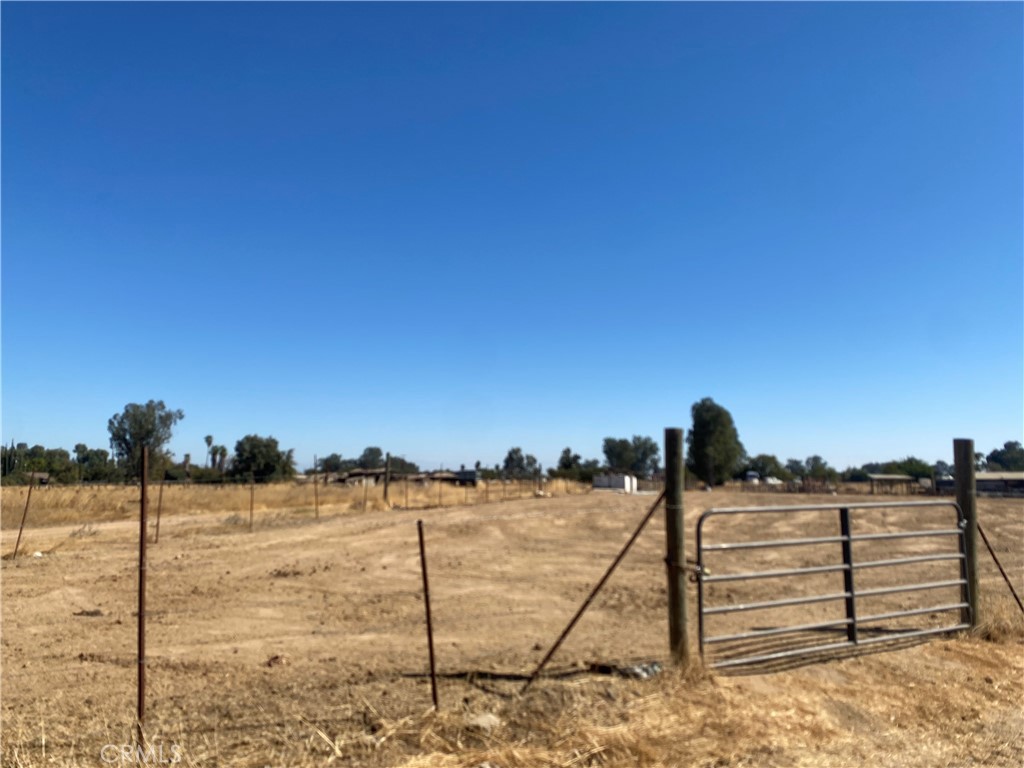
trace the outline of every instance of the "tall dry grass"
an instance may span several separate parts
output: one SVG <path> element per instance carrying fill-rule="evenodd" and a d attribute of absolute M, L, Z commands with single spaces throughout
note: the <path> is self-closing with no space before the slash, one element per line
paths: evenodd
<path fill-rule="evenodd" d="M 389 501 L 385 503 L 383 487 L 346 486 L 339 484 L 317 485 L 307 482 L 295 482 L 250 486 L 242 484 L 205 485 L 191 484 L 153 484 L 149 485 L 149 510 L 154 515 L 159 505 L 162 516 L 216 513 L 249 514 L 251 497 L 254 512 L 310 514 L 318 507 L 321 513 L 337 513 L 352 510 L 384 510 L 390 507 L 417 509 L 446 506 L 470 505 L 531 497 L 537 492 L 537 485 L 531 481 L 483 482 L 475 487 L 459 487 L 444 483 L 423 484 L 398 480 L 389 487 Z M 128 520 L 139 515 L 140 486 L 83 486 L 42 486 L 32 489 L 27 524 L 33 527 Z M 19 527 L 28 498 L 29 487 L 7 486 L 0 489 L 0 528 L 10 529 Z M 583 494 L 590 491 L 589 486 L 557 478 L 543 483 L 543 493 L 555 496 Z"/>

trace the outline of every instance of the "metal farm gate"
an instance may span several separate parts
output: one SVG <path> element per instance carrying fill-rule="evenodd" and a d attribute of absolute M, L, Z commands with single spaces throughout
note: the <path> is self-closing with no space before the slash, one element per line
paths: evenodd
<path fill-rule="evenodd" d="M 712 667 L 783 664 L 814 655 L 970 628 L 970 616 L 964 516 L 956 502 L 928 501 L 713 509 L 703 513 L 697 524 L 699 641 L 701 653 Z"/>

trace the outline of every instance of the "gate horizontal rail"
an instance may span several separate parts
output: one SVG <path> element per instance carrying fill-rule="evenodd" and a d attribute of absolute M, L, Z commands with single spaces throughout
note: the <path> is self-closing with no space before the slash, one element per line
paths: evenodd
<path fill-rule="evenodd" d="M 699 649 L 704 656 L 706 646 L 742 645 L 734 656 L 711 660 L 711 667 L 733 667 L 956 631 L 970 627 L 967 563 L 965 552 L 965 518 L 959 506 L 950 500 L 921 502 L 802 505 L 711 509 L 702 515 L 697 524 Z M 707 543 L 705 529 L 706 522 L 717 517 L 754 516 L 758 532 L 771 528 L 763 516 L 772 515 L 792 521 L 795 513 L 818 515 L 839 515 L 839 535 L 820 535 L 828 531 L 814 531 L 809 536 Z M 842 574 L 842 590 L 820 590 L 810 594 L 794 594 L 793 588 L 774 587 L 785 596 L 775 599 L 736 600 L 730 592 L 728 605 L 709 605 L 708 589 L 715 585 L 729 585 L 737 590 L 752 582 L 780 579 L 774 584 L 792 584 L 810 576 L 823 583 L 830 574 Z M 843 602 L 844 616 L 792 623 L 781 620 L 762 626 L 712 635 L 707 632 L 707 622 L 713 617 L 726 618 L 734 614 L 793 608 L 827 611 L 827 603 Z M 751 569 L 750 557 L 778 558 L 772 551 L 796 547 L 813 547 L 818 556 L 836 561 L 789 568 Z M 929 511 L 952 516 L 955 527 L 924 527 L 880 522 L 891 530 L 878 531 L 877 511 L 915 514 Z M 761 652 L 749 648 L 760 640 L 823 632 L 844 632 L 844 640 Z M 937 616 L 959 610 L 958 620 L 941 626 L 870 626 L 911 617 Z M 932 590 L 959 590 L 959 602 L 940 599 L 931 605 L 909 604 L 912 595 Z M 709 567 L 709 559 L 742 552 L 744 570 L 721 573 Z M 932 579 L 899 579 L 898 574 L 938 567 L 955 562 L 956 574 L 930 574 Z M 888 551 L 857 562 L 854 556 L 854 544 L 868 550 L 911 546 L 919 548 L 902 556 Z M 855 575 L 870 570 L 890 577 L 890 581 L 870 586 L 857 586 Z M 877 605 L 872 613 L 859 610 L 866 603 L 900 595 L 899 606 Z M 874 532 L 855 533 L 852 527 L 864 516 L 877 526 Z M 957 551 L 919 551 L 923 549 L 946 546 L 942 541 L 954 537 Z M 926 515 L 931 526 L 942 526 L 942 520 Z M 752 550 L 766 551 L 760 556 Z"/>

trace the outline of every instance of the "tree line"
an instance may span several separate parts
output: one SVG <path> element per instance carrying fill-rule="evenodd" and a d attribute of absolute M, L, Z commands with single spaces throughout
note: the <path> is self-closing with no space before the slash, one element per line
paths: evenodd
<path fill-rule="evenodd" d="M 841 471 L 832 467 L 818 454 L 802 460 L 790 458 L 783 464 L 775 455 L 763 454 L 749 457 L 741 442 L 731 413 L 710 398 L 705 398 L 691 406 L 693 425 L 687 436 L 687 469 L 708 485 L 720 484 L 729 479 L 742 479 L 750 472 L 756 472 L 761 478 L 772 477 L 785 481 L 810 479 L 825 482 L 849 481 L 867 481 L 870 474 L 896 474 L 919 478 L 941 477 L 952 474 L 953 467 L 945 461 L 928 462 L 913 456 L 881 462 L 868 462 L 859 467 L 849 467 Z M 981 471 L 1024 471 L 1024 446 L 1019 442 L 1010 441 L 986 454 L 975 453 L 975 469 Z"/>
<path fill-rule="evenodd" d="M 340 474 L 357 469 L 371 470 L 384 468 L 386 463 L 385 455 L 381 448 L 376 446 L 368 446 L 357 459 L 345 459 L 338 453 L 333 453 L 326 457 L 317 459 L 315 469 L 307 470 L 306 474 L 317 473 Z M 420 471 L 418 465 L 401 457 L 392 456 L 390 459 L 392 471 L 396 473 L 416 473 Z"/>
<path fill-rule="evenodd" d="M 149 448 L 151 477 L 198 482 L 252 481 L 263 483 L 292 479 L 296 474 L 294 451 L 281 449 L 276 438 L 250 434 L 237 441 L 232 452 L 205 435 L 206 457 L 201 465 L 193 464 L 189 453 L 178 463 L 166 448 L 175 425 L 185 417 L 183 410 L 170 409 L 160 400 L 141 404 L 131 403 L 108 421 L 110 451 L 77 443 L 73 452 L 20 443 L 0 447 L 0 476 L 5 484 L 26 484 L 42 474 L 52 483 L 120 483 L 139 479 L 143 446 Z M 819 455 L 783 461 L 770 454 L 747 455 L 730 412 L 709 397 L 691 406 L 692 425 L 686 436 L 686 469 L 707 485 L 719 485 L 730 479 L 741 479 L 751 472 L 785 481 L 810 479 L 823 482 L 867 480 L 869 474 L 898 474 L 921 478 L 951 474 L 953 468 L 945 461 L 928 462 L 912 456 L 837 470 Z M 649 436 L 635 435 L 631 438 L 606 437 L 602 445 L 603 459 L 584 459 L 570 447 L 563 449 L 556 465 L 547 469 L 546 476 L 590 483 L 594 475 L 605 472 L 633 474 L 646 479 L 660 474 L 660 445 Z M 545 472 L 535 456 L 517 446 L 509 449 L 503 461 L 487 468 L 477 461 L 474 467 L 482 479 L 539 479 Z M 385 455 L 379 446 L 369 446 L 356 458 L 345 458 L 338 452 L 319 459 L 311 472 L 339 474 L 357 469 L 379 469 L 385 465 Z M 1024 445 L 1008 440 L 1001 448 L 975 455 L 976 469 L 992 471 L 1024 471 Z M 403 458 L 391 456 L 392 472 L 419 473 L 418 465 Z"/>
<path fill-rule="evenodd" d="M 5 484 L 27 484 L 44 476 L 48 482 L 60 484 L 85 483 L 120 483 L 134 481 L 140 477 L 143 447 L 149 447 L 150 478 L 162 478 L 173 481 L 208 482 L 273 482 L 291 479 L 296 475 L 294 449 L 282 449 L 275 438 L 250 433 L 237 441 L 231 453 L 226 446 L 216 443 L 212 435 L 205 435 L 206 455 L 202 464 L 193 464 L 191 454 L 185 453 L 183 461 L 177 463 L 166 447 L 171 439 L 174 426 L 186 416 L 182 410 L 168 408 L 163 401 L 151 400 L 144 404 L 131 403 L 108 421 L 109 450 L 77 444 L 73 455 L 64 449 L 52 449 L 20 443 L 0 447 L 0 476 Z M 384 467 L 384 455 L 380 448 L 370 446 L 357 459 L 344 459 L 338 452 L 318 460 L 312 471 L 342 473 L 356 468 L 371 469 Z M 417 464 L 392 456 L 392 469 L 396 472 L 418 472 Z"/>
<path fill-rule="evenodd" d="M 150 477 L 198 482 L 252 480 L 266 482 L 289 479 L 295 475 L 293 450 L 282 450 L 275 438 L 251 434 L 237 441 L 230 457 L 226 447 L 214 444 L 213 436 L 206 436 L 207 456 L 203 465 L 192 465 L 191 455 L 186 453 L 182 462 L 177 463 L 166 447 L 171 439 L 174 426 L 186 416 L 182 410 L 168 408 L 163 401 L 151 400 L 144 404 L 131 403 L 107 422 L 110 451 L 81 444 L 75 446 L 74 455 L 63 449 L 48 449 L 40 445 L 30 447 L 23 443 L 0 447 L 0 471 L 4 484 L 26 484 L 42 476 L 52 483 L 117 483 L 137 480 L 141 476 L 143 448 L 148 448 Z"/>

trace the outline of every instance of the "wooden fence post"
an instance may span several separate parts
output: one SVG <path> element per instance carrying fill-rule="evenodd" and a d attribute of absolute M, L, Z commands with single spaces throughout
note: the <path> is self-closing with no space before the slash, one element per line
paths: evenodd
<path fill-rule="evenodd" d="M 973 439 L 954 439 L 954 464 L 956 499 L 964 517 L 964 552 L 965 558 L 962 562 L 962 575 L 968 583 L 962 589 L 962 602 L 968 603 L 969 607 L 961 610 L 961 621 L 969 624 L 974 629 L 980 624 L 979 609 L 977 562 L 977 521 L 974 443 Z"/>
<path fill-rule="evenodd" d="M 136 723 L 138 743 L 143 745 L 143 728 L 145 713 L 145 686 L 146 682 L 145 669 L 146 656 L 145 651 L 146 585 L 147 560 L 146 545 L 147 536 L 148 486 L 149 457 L 148 447 L 144 446 L 142 450 L 141 465 L 139 568 L 137 624 L 137 719 Z"/>
<path fill-rule="evenodd" d="M 668 582 L 668 608 L 670 648 L 673 658 L 677 663 L 686 663 L 690 659 L 686 601 L 685 540 L 683 514 L 683 467 L 682 454 L 683 430 L 678 428 L 665 428 L 666 493 L 665 502 L 667 549 L 666 559 Z"/>

